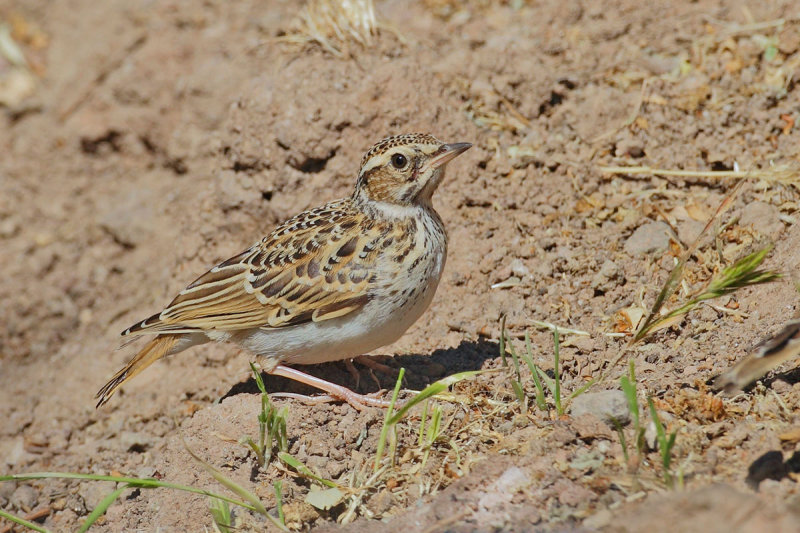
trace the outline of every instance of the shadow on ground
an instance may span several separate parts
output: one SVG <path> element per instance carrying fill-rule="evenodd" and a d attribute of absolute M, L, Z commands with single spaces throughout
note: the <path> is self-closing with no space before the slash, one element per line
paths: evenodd
<path fill-rule="evenodd" d="M 358 379 L 348 370 L 344 361 L 314 365 L 298 366 L 299 369 L 310 374 L 350 388 L 358 392 L 367 394 L 394 387 L 400 367 L 406 369 L 403 385 L 406 389 L 418 390 L 446 376 L 465 371 L 480 370 L 486 361 L 498 356 L 498 347 L 497 343 L 481 339 L 477 341 L 462 341 L 457 347 L 436 350 L 430 355 L 375 356 L 370 359 L 387 367 L 388 371 L 374 370 L 364 365 L 354 362 L 358 375 Z M 320 394 L 318 390 L 288 379 L 267 374 L 262 374 L 267 391 L 271 393 L 295 393 L 309 395 Z M 255 379 L 252 377 L 246 381 L 236 384 L 221 398 L 223 399 L 240 394 L 255 394 L 259 392 Z"/>
<path fill-rule="evenodd" d="M 791 474 L 800 473 L 800 451 L 796 451 L 789 458 L 784 461 L 784 456 L 782 452 L 777 450 L 773 450 L 765 453 L 756 459 L 749 467 L 746 482 L 753 490 L 758 490 L 760 483 L 767 479 L 779 481 L 787 477 Z"/>

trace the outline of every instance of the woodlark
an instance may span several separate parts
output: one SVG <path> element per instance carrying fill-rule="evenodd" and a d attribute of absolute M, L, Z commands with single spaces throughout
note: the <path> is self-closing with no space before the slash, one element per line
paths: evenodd
<path fill-rule="evenodd" d="M 351 358 L 394 342 L 419 318 L 431 302 L 445 266 L 447 239 L 443 223 L 432 205 L 432 196 L 443 177 L 446 164 L 472 146 L 468 143 L 446 144 L 427 134 L 406 134 L 381 140 L 363 156 L 353 196 L 302 212 L 277 227 L 274 231 L 247 250 L 215 266 L 179 293 L 164 310 L 128 328 L 121 335 L 156 335 L 97 393 L 98 407 L 107 402 L 117 389 L 158 359 L 210 341 L 237 343 L 258 356 L 263 371 L 293 379 L 324 391 L 359 408 L 368 405 L 383 406 L 387 403 L 304 373 L 285 365 L 312 364 Z"/>

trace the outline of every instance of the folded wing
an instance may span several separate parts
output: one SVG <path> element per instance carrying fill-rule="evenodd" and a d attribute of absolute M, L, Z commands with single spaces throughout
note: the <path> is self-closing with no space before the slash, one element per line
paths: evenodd
<path fill-rule="evenodd" d="M 363 307 L 369 301 L 369 284 L 373 273 L 372 265 L 381 231 L 371 225 L 364 225 L 362 215 L 347 208 L 342 202 L 335 202 L 291 218 L 258 244 L 213 268 L 187 287 L 160 313 L 126 330 L 123 334 L 170 333 L 216 330 L 230 331 L 260 327 L 274 328 L 291 326 L 310 321 L 321 321 L 343 316 Z"/>

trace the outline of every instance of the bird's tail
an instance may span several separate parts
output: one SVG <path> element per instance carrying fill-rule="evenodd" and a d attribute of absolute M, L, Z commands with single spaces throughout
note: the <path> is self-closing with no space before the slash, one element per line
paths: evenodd
<path fill-rule="evenodd" d="M 97 407 L 101 406 L 107 402 L 120 386 L 137 375 L 150 365 L 159 359 L 170 353 L 183 335 L 166 334 L 157 336 L 148 342 L 136 356 L 135 356 L 102 387 L 95 396 L 98 400 Z"/>

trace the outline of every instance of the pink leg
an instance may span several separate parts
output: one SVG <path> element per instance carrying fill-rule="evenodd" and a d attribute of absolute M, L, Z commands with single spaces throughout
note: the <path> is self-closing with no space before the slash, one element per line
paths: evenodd
<path fill-rule="evenodd" d="M 346 368 L 353 378 L 355 382 L 354 388 L 358 389 L 360 381 L 360 374 L 353 364 L 352 359 L 345 359 L 344 362 Z"/>
<path fill-rule="evenodd" d="M 354 358 L 354 361 L 371 369 L 393 377 L 396 379 L 399 373 L 399 370 L 384 364 L 369 356 L 361 356 Z"/>
<path fill-rule="evenodd" d="M 347 388 L 310 375 L 293 368 L 280 364 L 268 373 L 294 380 L 324 391 L 330 396 L 343 400 L 358 410 L 362 410 L 367 406 L 387 408 L 391 405 L 389 401 L 367 395 L 359 394 Z"/>

